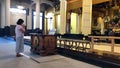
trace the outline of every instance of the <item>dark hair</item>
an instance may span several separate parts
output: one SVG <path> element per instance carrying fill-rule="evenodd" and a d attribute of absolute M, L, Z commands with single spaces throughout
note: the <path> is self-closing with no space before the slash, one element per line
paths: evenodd
<path fill-rule="evenodd" d="M 22 19 L 18 19 L 17 24 L 19 25 L 23 24 L 24 20 Z"/>

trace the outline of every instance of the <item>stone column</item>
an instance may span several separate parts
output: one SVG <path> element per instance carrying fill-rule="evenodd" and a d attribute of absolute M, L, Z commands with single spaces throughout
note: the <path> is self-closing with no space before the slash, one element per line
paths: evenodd
<path fill-rule="evenodd" d="M 92 21 L 91 23 L 92 13 L 92 0 L 81 0 L 83 1 L 82 5 L 83 3 L 82 12 L 82 26 L 81 31 L 82 29 L 82 34 L 89 35 L 87 34 L 91 34 L 91 25 Z"/>
<path fill-rule="evenodd" d="M 36 0 L 36 28 L 40 28 L 40 0 Z"/>
<path fill-rule="evenodd" d="M 6 0 L 5 4 L 6 4 L 5 12 L 6 20 L 6 25 L 4 26 L 10 26 L 10 0 Z"/>
<path fill-rule="evenodd" d="M 53 19 L 53 28 L 56 29 L 56 24 L 55 13 L 55 8 L 53 8 L 53 14 L 54 12 Z"/>
<path fill-rule="evenodd" d="M 67 16 L 66 23 L 66 33 L 70 33 L 71 31 L 71 12 L 67 12 Z"/>
<path fill-rule="evenodd" d="M 81 30 L 82 32 L 81 28 L 82 24 L 82 14 L 79 14 L 79 18 L 80 16 L 79 21 L 80 22 L 79 25 L 80 23 L 79 30 L 80 28 L 79 32 L 82 33 Z"/>
<path fill-rule="evenodd" d="M 27 20 L 27 29 L 32 29 L 32 6 L 30 6 L 28 11 L 29 13 L 27 15 L 28 19 Z"/>
<path fill-rule="evenodd" d="M 67 5 L 67 1 L 65 0 L 60 0 L 60 33 L 62 34 L 66 33 L 66 15 Z"/>
<path fill-rule="evenodd" d="M 1 27 L 4 28 L 6 26 L 10 26 L 10 0 L 2 0 L 1 7 L 1 11 L 2 9 L 1 14 Z"/>
<path fill-rule="evenodd" d="M 100 29 L 101 34 L 104 34 L 104 24 L 103 19 L 100 15 L 97 19 L 98 27 L 97 25 L 98 29 Z"/>
<path fill-rule="evenodd" d="M 6 23 L 6 17 L 5 14 L 6 16 L 5 11 L 5 7 L 6 9 L 5 4 L 5 0 L 2 0 L 1 5 L 1 27 L 4 28 Z"/>
<path fill-rule="evenodd" d="M 1 27 L 1 13 L 2 15 L 1 11 L 0 12 L 0 29 Z M 0 10 L 1 10 L 1 2 L 0 4 Z"/>
<path fill-rule="evenodd" d="M 1 25 L 3 29 L 4 27 L 4 35 L 6 36 L 10 36 L 10 27 L 9 29 L 10 25 L 10 0 L 4 0 L 0 1 L 2 2 L 2 7 L 1 11 L 2 9 L 1 14 Z M 6 28 L 6 26 L 7 26 L 7 27 Z"/>
<path fill-rule="evenodd" d="M 77 17 L 76 26 L 76 33 L 79 34 L 80 34 L 80 14 L 77 14 L 77 15 L 76 19 Z"/>

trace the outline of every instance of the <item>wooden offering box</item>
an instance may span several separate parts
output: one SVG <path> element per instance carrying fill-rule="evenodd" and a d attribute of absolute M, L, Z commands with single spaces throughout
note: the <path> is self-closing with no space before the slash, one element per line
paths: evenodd
<path fill-rule="evenodd" d="M 35 34 L 31 34 L 31 52 L 36 53 L 42 55 L 44 55 L 55 54 L 57 42 L 57 37 L 54 35 L 42 35 L 34 33 Z"/>

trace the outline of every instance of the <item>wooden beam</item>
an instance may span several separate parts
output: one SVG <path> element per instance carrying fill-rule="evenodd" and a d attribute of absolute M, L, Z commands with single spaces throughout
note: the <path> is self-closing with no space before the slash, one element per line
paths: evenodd
<path fill-rule="evenodd" d="M 68 1 L 67 6 L 67 11 L 74 9 L 76 9 L 82 7 L 82 0 L 74 0 L 72 1 Z M 93 4 L 97 4 L 105 2 L 108 2 L 110 0 L 93 0 L 92 2 Z"/>
<path fill-rule="evenodd" d="M 67 6 L 67 10 L 70 10 L 78 8 L 82 6 L 82 0 L 76 0 L 78 1 L 68 2 Z"/>
<path fill-rule="evenodd" d="M 68 0 L 67 3 L 71 3 L 79 0 Z"/>
<path fill-rule="evenodd" d="M 108 2 L 110 0 L 92 0 L 93 4 L 97 4 L 105 2 Z"/>

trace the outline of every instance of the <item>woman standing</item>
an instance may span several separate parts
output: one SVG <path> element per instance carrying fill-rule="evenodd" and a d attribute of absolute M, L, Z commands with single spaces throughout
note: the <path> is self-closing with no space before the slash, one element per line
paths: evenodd
<path fill-rule="evenodd" d="M 16 40 L 16 57 L 20 57 L 23 56 L 19 53 L 22 53 L 24 50 L 24 36 L 25 28 L 23 22 L 24 24 L 24 20 L 22 19 L 17 19 L 19 20 L 15 23 L 17 24 L 15 28 Z"/>

